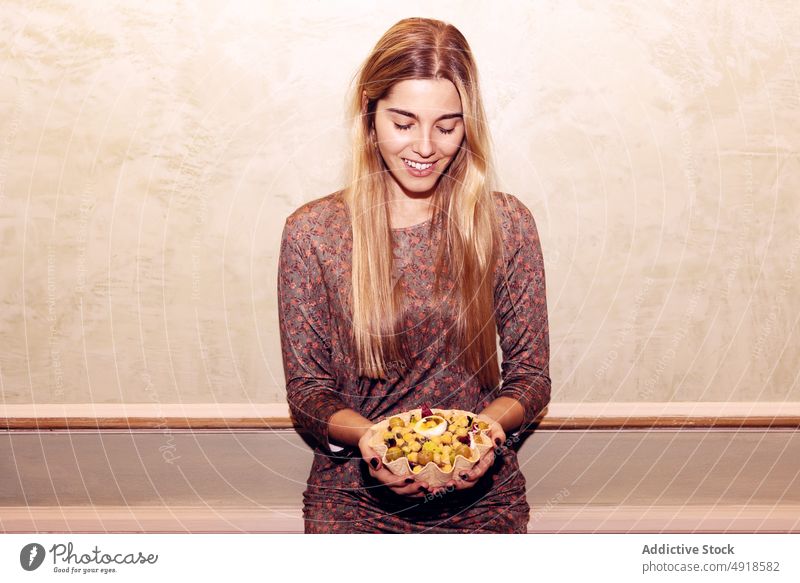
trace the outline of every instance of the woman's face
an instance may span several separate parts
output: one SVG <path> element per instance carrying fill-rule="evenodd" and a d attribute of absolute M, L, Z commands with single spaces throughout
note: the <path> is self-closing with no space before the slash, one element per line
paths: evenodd
<path fill-rule="evenodd" d="M 377 102 L 375 117 L 375 131 L 380 153 L 390 173 L 397 193 L 417 198 L 432 194 L 438 181 L 460 149 L 465 133 L 460 97 L 453 83 L 448 80 L 422 79 L 401 81 L 394 85 L 387 97 Z"/>

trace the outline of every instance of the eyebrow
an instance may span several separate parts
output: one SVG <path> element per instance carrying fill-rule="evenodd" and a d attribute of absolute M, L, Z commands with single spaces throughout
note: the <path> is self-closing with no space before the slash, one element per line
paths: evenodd
<path fill-rule="evenodd" d="M 400 109 L 394 108 L 387 108 L 387 110 L 404 116 L 412 118 L 419 121 L 418 116 L 413 113 L 405 111 Z M 438 117 L 435 121 L 454 118 L 463 118 L 463 113 L 449 113 Z"/>

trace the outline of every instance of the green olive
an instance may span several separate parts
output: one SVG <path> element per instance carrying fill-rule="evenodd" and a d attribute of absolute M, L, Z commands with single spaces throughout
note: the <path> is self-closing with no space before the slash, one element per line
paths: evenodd
<path fill-rule="evenodd" d="M 389 427 L 391 428 L 400 427 L 404 427 L 405 425 L 404 421 L 400 418 L 398 417 L 394 417 L 389 420 Z"/>
<path fill-rule="evenodd" d="M 433 461 L 433 454 L 428 451 L 423 450 L 418 452 L 417 461 L 419 465 L 423 466 L 432 461 Z"/>
<path fill-rule="evenodd" d="M 387 462 L 391 462 L 403 457 L 404 454 L 401 448 L 396 446 L 388 449 L 386 454 L 386 458 Z"/>

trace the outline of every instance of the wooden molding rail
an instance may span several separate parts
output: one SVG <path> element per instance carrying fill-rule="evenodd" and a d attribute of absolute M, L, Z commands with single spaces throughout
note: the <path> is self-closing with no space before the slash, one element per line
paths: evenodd
<path fill-rule="evenodd" d="M 50 506 L 46 507 L 0 507 L 0 533 L 58 532 L 81 533 L 187 533 L 303 533 L 302 509 L 297 506 L 253 507 L 167 506 L 97 506 L 85 507 Z M 530 533 L 799 533 L 798 519 L 799 506 L 722 505 L 682 506 L 590 506 L 562 504 L 543 513 L 533 512 L 527 529 Z"/>
<path fill-rule="evenodd" d="M 250 404 L 244 403 L 206 404 L 46 404 L 0 405 L 0 430 L 108 429 L 178 429 L 195 430 L 218 429 L 232 430 L 249 429 L 289 429 L 294 427 L 286 404 Z M 532 429 L 552 430 L 694 428 L 800 428 L 800 402 L 735 402 L 619 403 L 553 403 L 546 409 Z"/>

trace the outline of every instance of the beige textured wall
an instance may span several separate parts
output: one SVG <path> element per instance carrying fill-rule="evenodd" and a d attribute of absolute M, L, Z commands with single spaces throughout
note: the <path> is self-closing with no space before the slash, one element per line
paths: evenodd
<path fill-rule="evenodd" d="M 339 188 L 346 151 L 342 106 L 347 83 L 372 44 L 395 20 L 412 15 L 434 16 L 456 23 L 471 42 L 481 70 L 503 188 L 526 202 L 538 219 L 546 260 L 551 321 L 553 399 L 560 401 L 798 401 L 800 209 L 800 9 L 793 0 L 629 4 L 551 1 L 516 3 L 501 10 L 489 2 L 276 2 L 103 2 L 4 2 L 0 8 L 0 387 L 5 402 L 278 402 L 284 400 L 275 297 L 276 257 L 283 219 L 300 204 Z"/>

